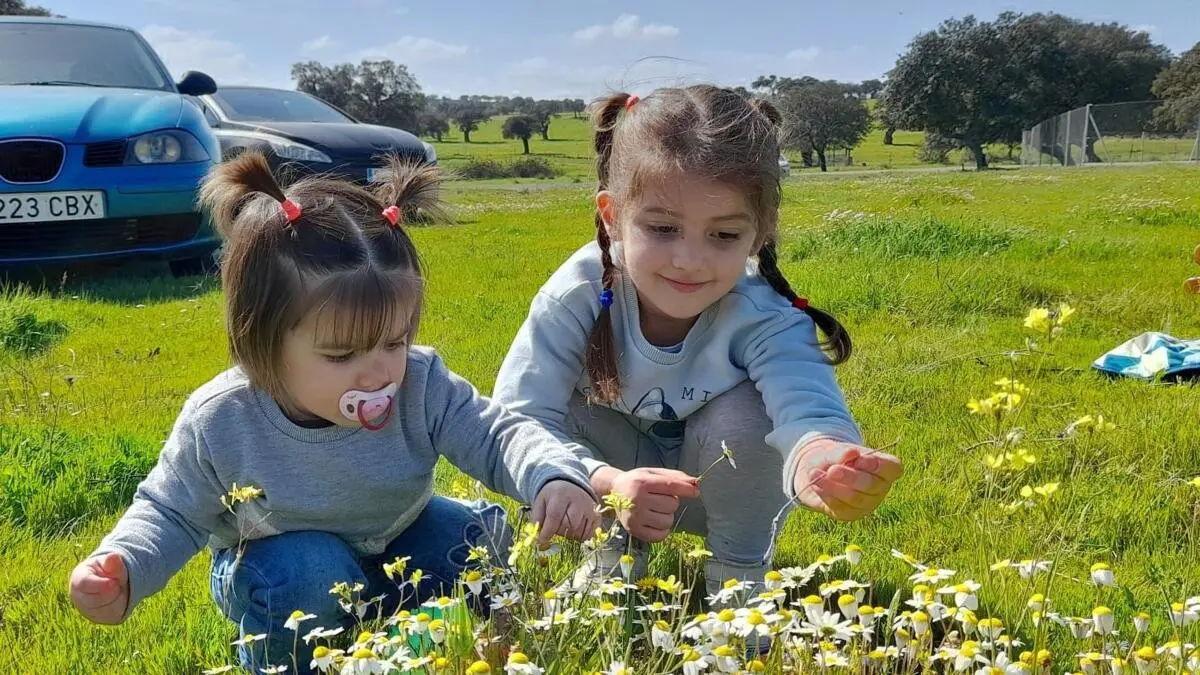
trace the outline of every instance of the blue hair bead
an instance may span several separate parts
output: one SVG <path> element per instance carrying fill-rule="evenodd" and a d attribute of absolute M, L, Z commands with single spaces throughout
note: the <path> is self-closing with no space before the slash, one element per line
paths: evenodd
<path fill-rule="evenodd" d="M 613 300 L 613 291 L 610 289 L 604 289 L 600 294 L 600 303 L 603 308 L 607 308 L 611 307 Z"/>

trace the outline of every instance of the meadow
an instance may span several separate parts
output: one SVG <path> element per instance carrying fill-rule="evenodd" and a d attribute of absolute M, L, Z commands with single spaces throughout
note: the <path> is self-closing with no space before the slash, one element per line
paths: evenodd
<path fill-rule="evenodd" d="M 1073 638 L 1070 617 L 1089 618 L 1100 603 L 1118 616 L 1114 650 L 1200 641 L 1197 622 L 1173 626 L 1170 604 L 1196 617 L 1187 600 L 1200 594 L 1200 394 L 1194 384 L 1107 379 L 1088 367 L 1093 358 L 1146 330 L 1193 338 L 1200 334 L 1200 298 L 1182 291 L 1182 281 L 1195 273 L 1190 251 L 1200 242 L 1200 166 L 1170 166 L 1093 169 L 801 176 L 786 181 L 780 264 L 796 288 L 848 325 L 857 351 L 838 376 L 870 446 L 887 447 L 906 463 L 907 473 L 877 512 L 859 522 L 838 523 L 811 513 L 794 513 L 781 530 L 776 567 L 805 566 L 858 545 L 863 552 L 856 566 L 816 571 L 869 582 L 867 603 L 893 608 L 898 627 L 917 628 L 893 603 L 912 599 L 914 567 L 892 555 L 893 549 L 951 574 L 933 586 L 979 581 L 977 616 L 999 618 L 1015 640 L 1049 649 L 1054 672 L 1084 670 L 1074 655 L 1098 648 L 1095 636 Z M 184 673 L 231 663 L 236 629 L 217 612 L 208 592 L 208 552 L 202 552 L 158 595 L 145 601 L 121 627 L 92 626 L 73 611 L 66 593 L 69 572 L 116 520 L 155 458 L 183 401 L 192 390 L 229 365 L 221 318 L 221 294 L 217 282 L 124 272 L 34 290 L 9 286 L 0 297 L 0 641 L 0 672 L 85 673 Z M 534 152 L 550 152 L 583 183 L 453 185 L 456 224 L 412 229 L 430 272 L 429 302 L 419 338 L 486 393 L 535 291 L 563 259 L 592 236 L 585 142 L 534 142 Z M 535 643 L 523 648 L 550 673 L 607 669 L 607 652 L 581 643 L 555 671 Z M 697 541 L 680 535 L 660 546 L 651 573 L 679 575 Z M 486 128 L 468 150 L 450 141 L 437 147 L 451 166 L 470 152 L 509 152 L 516 142 L 492 143 Z M 1052 561 L 1055 569 L 1031 582 L 998 561 Z M 1061 625 L 1044 616 L 1033 626 L 1029 601 L 1035 591 L 1051 597 Z M 440 475 L 441 490 L 454 494 L 473 488 L 449 468 Z M 1095 563 L 1111 564 L 1116 585 L 1088 583 Z M 1074 311 L 1051 342 L 1046 337 L 1064 303 Z M 1151 616 L 1146 632 L 1135 633 L 1132 617 L 1140 610 Z M 645 660 L 636 672 L 665 672 L 666 662 Z M 1047 320 L 1024 321 L 1036 307 L 1053 311 Z M 537 574 L 566 573 L 565 559 Z M 558 119 L 552 137 L 576 121 Z M 536 609 L 543 586 L 529 592 Z"/>

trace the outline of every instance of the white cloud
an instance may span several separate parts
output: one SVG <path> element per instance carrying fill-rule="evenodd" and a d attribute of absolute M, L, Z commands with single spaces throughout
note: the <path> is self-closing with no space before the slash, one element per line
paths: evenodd
<path fill-rule="evenodd" d="M 304 52 L 309 53 L 319 52 L 338 45 L 338 42 L 328 35 L 323 35 L 303 44 L 302 48 Z"/>
<path fill-rule="evenodd" d="M 1133 31 L 1138 32 L 1143 32 L 1151 35 L 1155 34 L 1159 30 L 1157 26 L 1152 24 L 1141 24 L 1133 27 Z"/>
<path fill-rule="evenodd" d="M 255 84 L 255 76 L 250 61 L 239 47 L 231 42 L 213 37 L 210 33 L 188 31 L 171 26 L 151 25 L 141 30 L 142 34 L 163 60 L 176 79 L 189 70 L 202 71 L 213 77 L 217 84 Z"/>
<path fill-rule="evenodd" d="M 386 45 L 365 50 L 360 54 L 365 58 L 387 58 L 408 65 L 449 60 L 464 56 L 470 51 L 468 46 L 441 42 L 430 38 L 409 36 L 405 36 Z"/>
<path fill-rule="evenodd" d="M 820 54 L 820 49 L 814 46 L 800 48 L 794 49 L 788 52 L 785 57 L 789 61 L 807 64 L 815 61 Z"/>
<path fill-rule="evenodd" d="M 660 24 L 644 24 L 638 15 L 622 14 L 611 24 L 605 25 L 599 24 L 586 27 L 575 31 L 572 36 L 575 41 L 586 43 L 609 37 L 620 40 L 641 39 L 645 40 L 668 39 L 676 37 L 680 31 L 675 26 Z"/>

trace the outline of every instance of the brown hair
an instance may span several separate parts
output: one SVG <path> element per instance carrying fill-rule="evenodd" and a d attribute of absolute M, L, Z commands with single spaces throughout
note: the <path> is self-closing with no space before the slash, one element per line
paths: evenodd
<path fill-rule="evenodd" d="M 703 175 L 741 190 L 755 215 L 759 275 L 791 303 L 798 297 L 778 267 L 776 240 L 781 195 L 778 130 L 782 120 L 778 110 L 767 100 L 746 100 L 734 91 L 707 85 L 660 89 L 641 100 L 619 92 L 593 102 L 597 192 L 607 190 L 625 199 L 636 197 L 649 179 L 675 172 Z M 593 399 L 609 403 L 619 400 L 620 382 L 610 308 L 602 306 L 585 350 L 585 365 L 594 389 Z M 802 308 L 826 336 L 822 345 L 830 355 L 833 365 L 848 360 L 852 347 L 848 333 L 832 315 L 801 302 Z M 595 213 L 596 240 L 601 252 L 604 290 L 612 290 L 617 272 L 610 253 L 611 242 L 599 209 Z"/>
<path fill-rule="evenodd" d="M 332 341 L 349 349 L 368 350 L 388 339 L 397 319 L 403 319 L 410 339 L 416 334 L 423 304 L 424 275 L 418 252 L 406 231 L 383 215 L 388 206 L 397 206 L 402 220 L 411 220 L 418 212 L 436 219 L 446 214 L 437 198 L 442 176 L 435 166 L 390 157 L 380 179 L 371 190 L 346 181 L 317 176 L 301 179 L 286 188 L 280 185 L 263 154 L 251 151 L 216 166 L 202 185 L 199 201 L 210 211 L 218 231 L 226 241 L 221 270 L 230 351 L 235 362 L 245 370 L 252 385 L 281 400 L 288 397 L 280 375 L 283 338 L 313 310 L 331 312 Z M 301 215 L 291 223 L 281 206 L 287 199 L 301 207 Z"/>

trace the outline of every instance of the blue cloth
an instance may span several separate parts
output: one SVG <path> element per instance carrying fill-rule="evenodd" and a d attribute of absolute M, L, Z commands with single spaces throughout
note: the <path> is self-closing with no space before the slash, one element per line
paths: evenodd
<path fill-rule="evenodd" d="M 513 539 L 503 507 L 483 501 L 467 502 L 434 496 L 413 523 L 394 539 L 381 555 L 363 556 L 336 534 L 314 530 L 294 531 L 246 542 L 239 563 L 237 546 L 220 550 L 214 553 L 210 582 L 212 595 L 226 617 L 238 624 L 240 636 L 266 633 L 267 639 L 239 647 L 239 662 L 249 672 L 258 673 L 268 665 L 288 665 L 288 673 L 309 673 L 313 650 L 318 643 L 305 644 L 302 636 L 317 627 L 352 629 L 355 618 L 339 606 L 339 598 L 328 591 L 338 582 L 365 586 L 356 598 L 365 601 L 384 594 L 388 598 L 367 610 L 365 620 L 392 616 L 399 608 L 410 609 L 431 597 L 450 594 L 457 579 L 467 567 L 471 545 L 486 546 L 502 561 Z M 388 580 L 382 569 L 383 564 L 409 555 L 406 576 L 418 568 L 425 574 L 415 595 L 410 587 L 399 593 L 400 579 Z M 295 609 L 317 616 L 302 623 L 297 635 L 283 625 Z M 487 612 L 487 598 L 477 598 L 476 610 Z"/>
<path fill-rule="evenodd" d="M 1114 375 L 1150 380 L 1159 377 L 1200 377 L 1200 340 L 1182 340 L 1163 333 L 1146 332 L 1106 353 L 1093 362 L 1092 368 Z"/>

